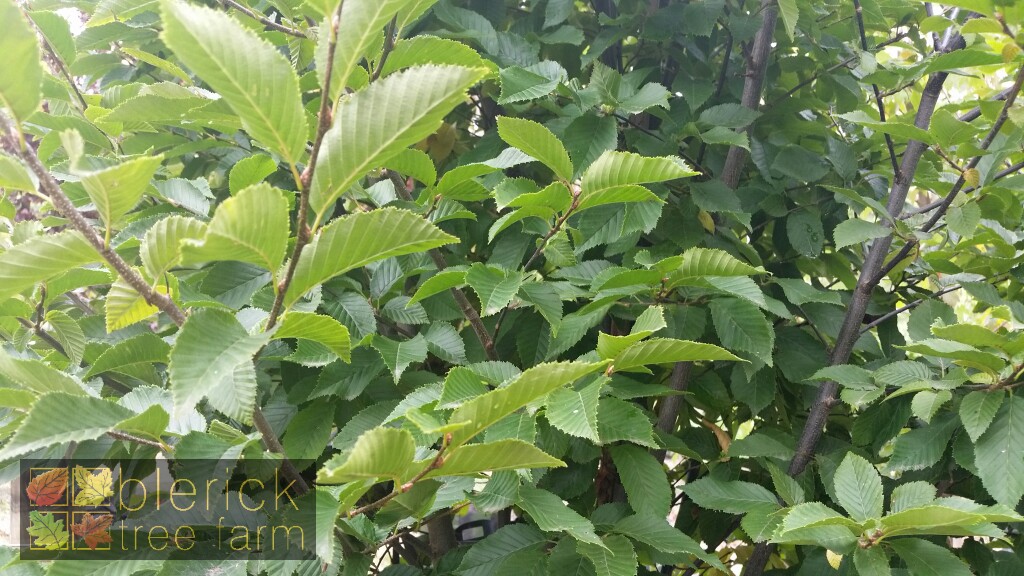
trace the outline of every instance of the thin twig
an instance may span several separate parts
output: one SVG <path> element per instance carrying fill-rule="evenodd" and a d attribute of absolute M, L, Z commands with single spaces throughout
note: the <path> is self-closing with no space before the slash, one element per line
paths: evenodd
<path fill-rule="evenodd" d="M 928 213 L 940 207 L 943 203 L 943 199 L 939 199 L 925 206 L 905 212 L 900 218 L 905 219 L 921 214 Z M 990 183 L 994 182 L 1011 175 L 1015 175 L 1024 170 L 1024 160 L 998 172 L 991 178 Z M 963 194 L 968 194 L 977 190 L 979 188 L 973 187 L 962 189 Z"/>
<path fill-rule="evenodd" d="M 385 38 L 381 56 L 370 76 L 370 82 L 375 81 L 380 77 L 384 66 L 391 52 L 394 48 L 396 39 L 397 15 L 390 20 L 385 33 Z"/>
<path fill-rule="evenodd" d="M 868 45 L 866 35 L 864 22 L 860 0 L 853 0 L 857 25 L 861 42 L 861 47 L 864 52 L 868 52 Z M 897 158 L 893 141 L 891 136 L 887 131 L 884 135 L 885 141 L 892 165 L 894 175 L 897 180 L 901 177 L 900 168 Z M 879 88 L 877 84 L 872 83 L 872 88 L 875 99 L 877 109 L 882 123 L 886 123 L 886 117 L 884 101 Z"/>
<path fill-rule="evenodd" d="M 317 132 L 313 144 L 309 162 L 299 179 L 300 189 L 296 222 L 296 239 L 294 248 L 283 279 L 276 285 L 277 293 L 267 320 L 266 330 L 273 328 L 283 311 L 283 304 L 303 250 L 310 240 L 311 232 L 308 222 L 310 190 L 323 140 L 332 123 L 329 95 L 334 64 L 340 15 L 343 3 L 339 3 L 337 10 L 333 16 L 327 50 L 327 58 L 324 71 L 324 83 L 322 87 Z"/>
<path fill-rule="evenodd" d="M 935 208 L 934 212 L 927 222 L 920 228 L 920 232 L 929 233 L 942 218 L 966 183 L 966 173 L 976 168 L 985 156 L 979 155 L 972 158 L 951 189 Z M 1009 113 L 1024 84 L 1024 65 L 1018 72 L 1014 83 L 998 116 L 986 136 L 980 144 L 979 149 L 983 152 L 987 151 L 995 139 L 1008 118 Z M 908 256 L 919 241 L 915 238 L 907 241 L 896 255 L 890 260 L 888 264 L 882 267 L 876 276 L 876 282 L 886 275 Z"/>
<path fill-rule="evenodd" d="M 267 28 L 297 37 L 305 39 L 309 37 L 303 31 L 285 26 L 266 17 L 233 0 L 221 0 L 222 5 L 226 8 L 233 8 L 241 12 L 247 16 L 258 21 L 266 26 Z"/>
<path fill-rule="evenodd" d="M 441 468 L 444 463 L 444 455 L 451 441 L 452 437 L 451 433 L 447 433 L 444 438 L 441 446 L 432 461 L 411 479 L 400 486 L 396 486 L 389 494 L 373 502 L 352 510 L 348 514 L 349 519 L 350 518 L 381 508 L 391 500 L 400 494 L 408 492 L 416 483 L 432 471 Z"/>
<path fill-rule="evenodd" d="M 923 297 L 891 311 L 864 325 L 858 334 L 863 334 L 892 318 L 904 312 L 915 308 L 924 302 L 961 289 L 962 285 L 953 285 Z"/>

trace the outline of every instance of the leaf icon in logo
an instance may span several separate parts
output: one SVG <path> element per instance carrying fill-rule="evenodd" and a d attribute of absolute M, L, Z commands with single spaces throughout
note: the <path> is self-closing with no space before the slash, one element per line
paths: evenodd
<path fill-rule="evenodd" d="M 79 523 L 71 525 L 71 531 L 77 536 L 83 538 L 86 544 L 91 550 L 95 550 L 99 544 L 113 542 L 108 530 L 112 522 L 113 516 L 108 514 L 95 516 L 87 513 L 82 518 Z"/>
<path fill-rule="evenodd" d="M 49 506 L 55 504 L 65 495 L 68 481 L 68 472 L 67 468 L 55 468 L 32 478 L 25 490 L 29 500 L 33 503 L 39 506 Z"/>
<path fill-rule="evenodd" d="M 30 523 L 27 529 L 28 534 L 34 538 L 34 546 L 47 550 L 60 550 L 66 548 L 69 536 L 64 524 L 64 520 L 57 519 L 52 513 L 41 513 L 33 510 L 30 514 Z"/>
<path fill-rule="evenodd" d="M 110 469 L 105 467 L 99 468 L 94 472 L 77 465 L 74 470 L 74 479 L 77 488 L 74 499 L 74 506 L 92 506 L 101 505 L 105 499 L 113 495 L 112 486 L 112 475 Z"/>

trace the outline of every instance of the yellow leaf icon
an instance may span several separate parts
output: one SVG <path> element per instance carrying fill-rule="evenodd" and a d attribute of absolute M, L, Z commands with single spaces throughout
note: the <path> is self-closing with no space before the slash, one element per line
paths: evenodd
<path fill-rule="evenodd" d="M 112 475 L 109 468 L 104 467 L 91 471 L 81 466 L 76 466 L 74 470 L 74 479 L 76 487 L 74 501 L 74 506 L 94 506 L 103 504 L 104 500 L 112 496 Z"/>

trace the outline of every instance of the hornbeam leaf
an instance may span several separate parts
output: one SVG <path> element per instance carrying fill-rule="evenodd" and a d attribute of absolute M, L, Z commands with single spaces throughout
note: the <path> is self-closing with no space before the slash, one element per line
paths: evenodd
<path fill-rule="evenodd" d="M 182 250 L 181 243 L 185 240 L 201 240 L 205 234 L 206 224 L 196 219 L 187 217 L 174 215 L 160 220 L 149 229 L 143 237 L 140 255 L 144 268 L 150 278 L 158 278 L 181 263 Z"/>
<path fill-rule="evenodd" d="M 578 390 L 567 388 L 560 388 L 551 393 L 547 401 L 546 417 L 551 425 L 571 435 L 588 439 L 596 443 L 600 442 L 598 431 L 598 404 L 600 392 L 605 380 L 600 379 Z"/>
<path fill-rule="evenodd" d="M 17 160 L 4 154 L 0 154 L 0 187 L 10 190 L 18 190 L 30 192 L 35 190 L 35 185 L 28 172 L 22 164 Z"/>
<path fill-rule="evenodd" d="M 338 24 L 336 46 L 333 63 L 330 93 L 333 99 L 341 90 L 349 85 L 348 81 L 371 45 L 375 42 L 379 43 L 384 27 L 399 12 L 414 0 L 344 0 Z M 328 43 L 325 35 L 318 42 L 317 56 L 318 62 L 316 69 L 319 84 L 323 86 Z M 326 19 L 333 20 L 333 14 L 329 14 Z"/>
<path fill-rule="evenodd" d="M 631 508 L 640 515 L 648 513 L 664 517 L 671 506 L 671 491 L 663 465 L 645 450 L 633 445 L 625 444 L 610 447 L 611 456 L 624 488 Z"/>
<path fill-rule="evenodd" d="M 415 453 L 415 444 L 412 436 L 408 431 L 394 428 L 375 428 L 359 436 L 351 450 L 336 456 L 323 465 L 317 475 L 317 483 L 322 484 L 338 484 L 366 479 L 385 478 L 398 482 L 412 463 Z"/>
<path fill-rule="evenodd" d="M 773 364 L 773 354 L 775 334 L 772 326 L 757 307 L 748 301 L 735 298 L 719 298 L 712 301 L 710 305 L 714 326 L 723 345 L 729 348 L 751 353 L 770 366 Z"/>
<path fill-rule="evenodd" d="M 39 46 L 35 33 L 23 16 L 17 3 L 12 0 L 0 0 L 0 22 L 4 23 L 3 34 L 0 34 L 0 54 L 4 54 L 4 71 L 0 78 L 0 105 L 8 109 L 17 120 L 25 120 L 38 109 L 41 101 L 42 71 Z"/>
<path fill-rule="evenodd" d="M 162 162 L 162 156 L 146 156 L 133 159 L 102 170 L 82 174 L 81 182 L 97 210 L 108 231 L 126 214 L 139 203 L 155 172 Z"/>
<path fill-rule="evenodd" d="M 648 340 L 636 343 L 626 349 L 617 356 L 614 363 L 616 370 L 627 370 L 640 367 L 649 364 L 661 364 L 685 361 L 731 360 L 740 361 L 743 360 L 720 347 L 710 344 L 664 338 L 653 338 Z"/>
<path fill-rule="evenodd" d="M 994 419 L 977 441 L 975 447 L 975 461 L 983 486 L 997 502 L 1015 508 L 1024 492 L 1024 458 L 1018 448 L 1024 440 L 1024 399 L 1017 396 L 1011 396 L 1006 398 Z"/>
<path fill-rule="evenodd" d="M 591 522 L 566 505 L 560 497 L 546 490 L 525 486 L 519 488 L 519 497 L 518 504 L 531 517 L 538 527 L 547 532 L 554 532 L 565 531 L 581 542 L 585 542 L 604 547 L 603 543 L 594 531 L 594 527 Z"/>
<path fill-rule="evenodd" d="M 455 431 L 450 446 L 459 446 L 501 419 L 552 391 L 599 369 L 604 363 L 563 362 L 541 364 L 525 371 L 512 382 L 505 386 L 473 398 L 454 411 L 448 423 L 469 422 L 467 426 Z"/>
<path fill-rule="evenodd" d="M 683 278 L 702 278 L 706 276 L 747 276 L 757 274 L 764 274 L 765 270 L 761 267 L 755 267 L 739 260 L 723 250 L 702 248 L 690 248 L 683 253 L 678 271 Z"/>
<path fill-rule="evenodd" d="M 5 300 L 40 282 L 46 281 L 75 267 L 99 261 L 100 256 L 78 231 L 64 231 L 57 234 L 38 236 L 15 246 L 0 254 L 0 301 Z"/>
<path fill-rule="evenodd" d="M 443 465 L 427 474 L 426 478 L 444 476 L 474 475 L 487 471 L 558 467 L 564 467 L 566 463 L 519 439 L 504 439 L 498 441 L 480 444 L 473 444 L 457 447 L 445 456 Z M 423 466 L 413 466 L 414 470 L 419 471 Z"/>
<path fill-rule="evenodd" d="M 883 508 L 883 493 L 881 477 L 873 465 L 863 458 L 851 453 L 846 456 L 836 471 L 834 477 L 834 485 L 838 502 L 855 521 L 862 522 L 868 519 L 881 517 Z"/>
<path fill-rule="evenodd" d="M 973 576 L 971 570 L 955 555 L 947 549 L 925 540 L 914 538 L 902 538 L 889 541 L 889 545 L 900 558 L 905 562 L 911 573 L 915 576 Z"/>
<path fill-rule="evenodd" d="M 298 338 L 318 342 L 326 346 L 346 362 L 351 362 L 351 346 L 348 328 L 337 320 L 329 316 L 303 312 L 291 311 L 284 316 L 278 328 L 274 331 L 273 339 Z"/>
<path fill-rule="evenodd" d="M 484 75 L 484 69 L 427 65 L 412 68 L 392 75 L 377 82 L 340 103 L 332 126 L 324 138 L 310 192 L 310 205 L 318 219 L 323 219 L 337 198 L 370 170 L 384 163 L 407 147 L 422 140 L 434 132 L 447 114 L 463 100 L 465 91 Z"/>
<path fill-rule="evenodd" d="M 118 423 L 134 416 L 130 410 L 103 399 L 85 396 L 76 396 L 60 392 L 53 392 L 40 397 L 33 405 L 24 421 L 0 452 L 0 460 L 9 460 L 52 445 L 97 439 L 115 428 Z M 75 417 L 67 417 L 71 413 Z"/>
<path fill-rule="evenodd" d="M 598 576 L 634 576 L 637 572 L 637 563 L 636 554 L 632 545 L 626 537 L 616 534 L 604 536 L 602 546 L 581 541 L 577 543 L 577 551 L 591 561 Z"/>
<path fill-rule="evenodd" d="M 560 141 L 549 129 L 538 123 L 531 120 L 502 116 L 497 119 L 499 135 L 509 145 L 519 149 L 549 167 L 555 174 L 559 178 L 566 182 L 572 180 L 573 170 L 573 165 L 566 150 Z"/>
<path fill-rule="evenodd" d="M 548 541 L 544 534 L 532 526 L 525 524 L 511 524 L 501 528 L 477 544 L 473 545 L 463 557 L 457 571 L 462 576 L 489 576 L 502 573 L 514 574 L 520 566 L 512 565 L 515 560 L 532 552 L 539 554 L 541 547 Z"/>
<path fill-rule="evenodd" d="M 681 159 L 673 157 L 646 157 L 627 152 L 607 151 L 598 158 L 583 174 L 581 201 L 585 202 L 588 197 L 609 189 L 626 186 L 667 181 L 697 175 L 698 173 L 689 168 Z"/>
<path fill-rule="evenodd" d="M 774 495 L 768 490 L 760 485 L 741 481 L 725 481 L 709 477 L 685 484 L 683 490 L 699 507 L 735 514 L 744 514 L 754 506 L 768 504 L 776 506 L 777 501 Z"/>
<path fill-rule="evenodd" d="M 370 212 L 362 212 L 339 218 L 323 228 L 301 254 L 284 302 L 288 308 L 315 286 L 335 276 L 378 260 L 427 250 L 458 241 L 456 237 L 449 235 L 414 213 L 404 210 L 387 208 Z"/>
<path fill-rule="evenodd" d="M 16 358 L 0 351 L 0 381 L 12 385 L 16 388 L 20 388 L 41 394 L 49 392 L 62 392 L 75 395 L 85 395 L 85 388 L 75 378 L 48 365 L 39 360 Z"/>
<path fill-rule="evenodd" d="M 211 221 L 207 224 L 204 237 L 199 240 L 187 239 L 182 242 L 182 260 L 187 263 L 230 260 L 252 263 L 276 274 L 284 257 L 288 242 L 289 228 L 288 201 L 279 190 L 265 183 L 248 187 L 221 203 L 217 208 Z"/>
<path fill-rule="evenodd" d="M 616 523 L 611 531 L 628 536 L 632 539 L 646 544 L 659 551 L 669 553 L 686 553 L 697 557 L 711 565 L 725 571 L 724 567 L 716 555 L 708 553 L 694 540 L 668 523 L 664 517 L 648 514 L 636 514 L 624 518 Z"/>
<path fill-rule="evenodd" d="M 300 95 L 298 77 L 286 58 L 273 46 L 260 38 L 224 12 L 187 4 L 178 0 L 162 0 L 163 40 L 184 63 L 221 95 L 241 120 L 244 128 L 251 136 L 282 156 L 291 164 L 297 163 L 304 152 L 307 138 L 307 121 Z"/>
<path fill-rule="evenodd" d="M 252 369 L 252 357 L 269 339 L 270 335 L 265 333 L 250 335 L 231 313 L 215 309 L 201 309 L 192 313 L 180 331 L 170 355 L 168 371 L 175 410 L 178 414 L 186 413 L 205 397 L 227 416 L 251 423 L 251 412 L 255 402 L 256 390 L 255 373 Z"/>

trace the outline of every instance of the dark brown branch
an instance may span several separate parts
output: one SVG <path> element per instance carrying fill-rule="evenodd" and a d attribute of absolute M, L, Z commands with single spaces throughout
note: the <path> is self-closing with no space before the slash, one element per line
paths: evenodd
<path fill-rule="evenodd" d="M 979 155 L 971 159 L 951 189 L 935 208 L 933 214 L 919 230 L 925 233 L 932 231 L 944 215 L 966 183 L 966 173 L 976 168 L 984 156 Z M 1007 120 L 1009 112 L 1012 107 L 1024 84 L 1024 66 L 1022 66 L 1018 73 L 1011 89 L 998 116 L 986 136 L 980 144 L 979 149 L 986 152 Z M 880 269 L 875 278 L 876 283 L 887 274 L 905 258 L 909 255 L 918 242 L 915 238 L 907 241 L 897 254 L 885 266 Z"/>
<path fill-rule="evenodd" d="M 742 106 L 754 110 L 759 108 L 763 85 L 778 15 L 776 0 L 761 0 L 760 9 L 762 22 L 754 38 L 746 68 L 744 85 L 741 101 Z M 743 147 L 730 146 L 721 176 L 723 182 L 733 190 L 737 187 L 748 152 Z M 749 126 L 745 131 L 750 132 Z"/>
<path fill-rule="evenodd" d="M 385 40 L 381 56 L 369 78 L 371 82 L 378 79 L 389 56 L 395 45 L 396 37 L 397 15 L 389 23 L 385 33 Z"/>
<path fill-rule="evenodd" d="M 657 429 L 666 434 L 670 434 L 674 432 L 679 412 L 682 406 L 682 395 L 674 394 L 662 398 L 658 413 Z M 674 391 L 679 392 L 685 391 L 689 385 L 693 362 L 678 362 L 673 366 L 673 370 L 669 380 L 669 388 Z M 665 450 L 655 451 L 655 457 L 660 461 L 664 459 Z"/>
<path fill-rule="evenodd" d="M 488 359 L 495 362 L 499 359 L 495 348 L 494 340 L 484 324 L 482 319 L 462 290 L 452 287 L 450 291 L 463 314 L 469 323 L 477 338 L 481 344 Z M 388 169 L 387 173 L 399 196 L 408 201 L 413 201 L 412 197 L 401 178 L 394 172 Z M 440 272 L 449 266 L 443 254 L 438 249 L 432 249 L 427 252 Z"/>
<path fill-rule="evenodd" d="M 997 172 L 989 182 L 994 182 L 1011 175 L 1019 174 L 1024 169 L 1024 160 Z M 906 219 L 916 215 L 930 212 L 940 207 L 943 203 L 943 199 L 939 199 L 923 207 L 909 211 L 901 215 L 901 219 Z M 962 190 L 965 195 L 977 190 L 977 187 L 970 187 Z"/>
<path fill-rule="evenodd" d="M 859 334 L 863 334 L 892 318 L 906 311 L 911 310 L 924 302 L 961 289 L 962 285 L 953 285 L 923 297 L 891 311 L 885 314 L 865 325 L 861 328 Z"/>
<path fill-rule="evenodd" d="M 266 17 L 233 0 L 221 0 L 221 4 L 226 8 L 233 8 L 241 12 L 247 16 L 258 21 L 268 28 L 277 31 L 293 36 L 301 38 L 309 38 L 306 34 L 300 30 L 285 26 Z"/>
<path fill-rule="evenodd" d="M 829 360 L 830 366 L 848 363 L 853 347 L 860 334 L 860 327 L 872 293 L 878 282 L 877 271 L 881 269 L 893 241 L 893 232 L 872 242 L 864 263 Z M 796 476 L 802 473 L 812 458 L 836 400 L 838 385 L 835 381 L 826 381 L 820 385 L 788 468 L 788 475 Z M 927 147 L 925 143 L 911 139 L 906 146 L 898 172 L 894 177 L 886 208 L 892 218 L 897 217 L 902 211 L 919 162 Z M 929 76 L 919 102 L 915 118 L 915 127 L 927 131 L 948 73 L 940 72 Z M 744 569 L 743 576 L 761 576 L 772 553 L 772 545 L 759 542 Z M 957 35 L 943 44 L 944 51 L 962 48 L 964 44 L 962 38 Z"/>

